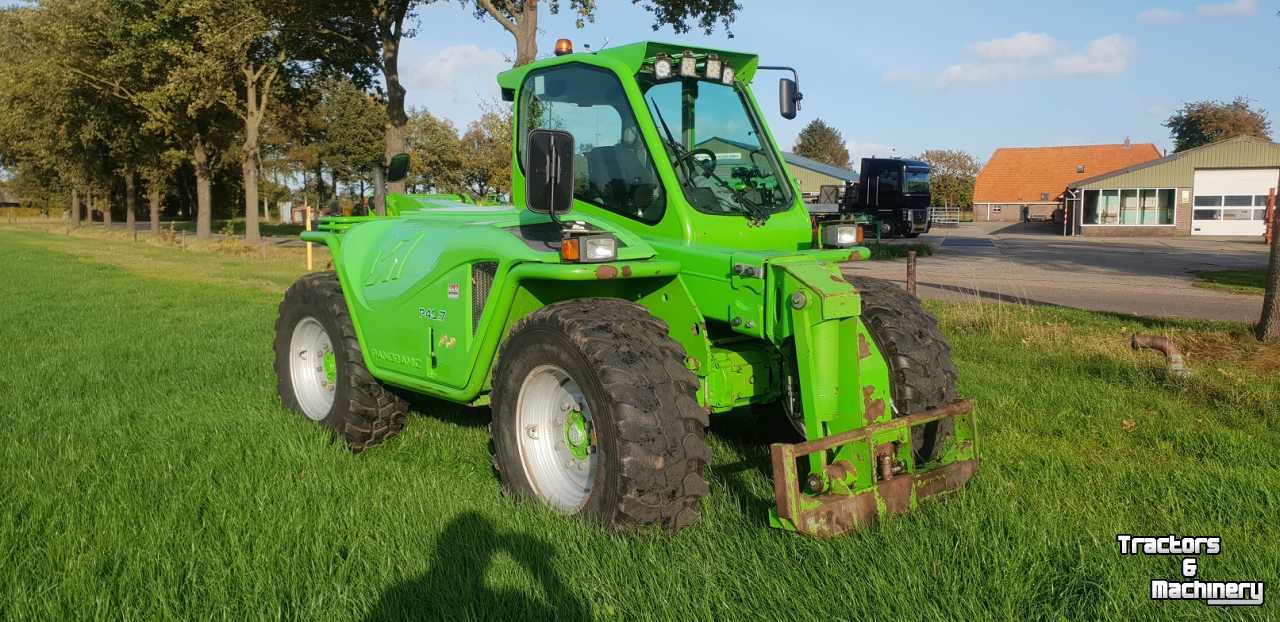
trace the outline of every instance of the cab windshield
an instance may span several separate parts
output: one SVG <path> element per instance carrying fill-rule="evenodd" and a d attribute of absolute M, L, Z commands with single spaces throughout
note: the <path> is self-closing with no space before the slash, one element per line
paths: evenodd
<path fill-rule="evenodd" d="M 649 84 L 644 91 L 645 99 L 681 185 L 686 198 L 695 209 L 706 213 L 744 215 L 756 221 L 764 221 L 773 212 L 784 210 L 791 205 L 792 197 L 789 184 L 742 92 L 736 87 L 713 81 L 686 79 Z"/>
<path fill-rule="evenodd" d="M 904 192 L 907 194 L 928 194 L 930 191 L 930 184 L 929 171 L 926 169 L 918 169 L 908 168 L 906 171 Z"/>

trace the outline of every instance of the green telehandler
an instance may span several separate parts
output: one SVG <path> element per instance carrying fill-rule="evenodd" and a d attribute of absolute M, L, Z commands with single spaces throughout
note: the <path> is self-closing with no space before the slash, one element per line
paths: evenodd
<path fill-rule="evenodd" d="M 324 218 L 301 238 L 329 247 L 334 271 L 307 274 L 290 287 L 280 307 L 274 347 L 282 402 L 362 451 L 399 433 L 407 417 L 406 391 L 492 410 L 493 463 L 505 491 L 623 530 L 652 525 L 675 530 L 697 522 L 710 454 L 704 438 L 712 416 L 772 404 L 804 441 L 771 445 L 776 507 L 770 511 L 770 525 L 815 536 L 834 536 L 915 507 L 918 501 L 964 487 L 979 465 L 973 404 L 955 396 L 956 369 L 934 318 L 901 289 L 887 282 L 843 275 L 840 265 L 869 258 L 856 224 L 834 221 L 813 230 L 796 182 L 786 169 L 749 85 L 761 70 L 790 70 L 779 82 L 780 115 L 794 119 L 801 96 L 791 68 L 761 66 L 752 54 L 650 41 L 578 54 L 563 40 L 554 56 L 498 75 L 504 100 L 513 102 L 512 206 L 481 206 L 451 195 L 388 195 L 384 215 Z M 397 155 L 387 164 L 387 180 L 404 179 L 409 158 Z"/>

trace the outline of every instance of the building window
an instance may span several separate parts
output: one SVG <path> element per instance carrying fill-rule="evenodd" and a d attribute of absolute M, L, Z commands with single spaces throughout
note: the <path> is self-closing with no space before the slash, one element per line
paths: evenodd
<path fill-rule="evenodd" d="M 1079 164 L 1076 168 L 1077 173 L 1084 173 L 1085 171 L 1085 165 L 1083 164 Z"/>
<path fill-rule="evenodd" d="M 1196 196 L 1194 202 L 1194 207 L 1221 207 L 1223 203 L 1223 199 L 1222 196 Z"/>
<path fill-rule="evenodd" d="M 1254 205 L 1257 207 L 1266 207 L 1268 198 L 1268 195 L 1256 195 L 1254 198 Z"/>
<path fill-rule="evenodd" d="M 1047 202 L 1049 199 L 1049 193 L 1045 192 L 1041 194 L 1041 198 L 1039 199 L 1043 202 Z"/>
<path fill-rule="evenodd" d="M 1223 197 L 1223 205 L 1227 207 L 1248 207 L 1252 205 L 1253 199 L 1251 195 L 1229 195 Z"/>
<path fill-rule="evenodd" d="M 1135 226 L 1174 225 L 1176 189 L 1115 189 L 1113 190 L 1087 190 L 1083 191 L 1082 224 L 1089 225 L 1114 225 Z"/>

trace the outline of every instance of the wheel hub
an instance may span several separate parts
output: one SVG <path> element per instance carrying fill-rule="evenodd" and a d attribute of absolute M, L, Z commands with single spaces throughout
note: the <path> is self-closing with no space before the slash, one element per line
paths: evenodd
<path fill-rule="evenodd" d="M 591 449 L 592 441 L 587 422 L 581 411 L 573 410 L 566 416 L 565 429 L 565 442 L 570 453 L 576 461 L 587 460 Z"/>
<path fill-rule="evenodd" d="M 318 421 L 327 417 L 334 403 L 337 380 L 337 364 L 331 341 L 323 325 L 313 317 L 305 317 L 298 321 L 291 336 L 289 370 L 293 390 L 299 406 L 309 419 Z"/>
<path fill-rule="evenodd" d="M 578 383 L 557 365 L 542 365 L 532 370 L 522 384 L 516 406 L 517 429 L 521 430 L 518 446 L 526 476 L 537 496 L 559 510 L 572 513 L 581 508 L 590 494 L 597 464 L 591 415 Z"/>

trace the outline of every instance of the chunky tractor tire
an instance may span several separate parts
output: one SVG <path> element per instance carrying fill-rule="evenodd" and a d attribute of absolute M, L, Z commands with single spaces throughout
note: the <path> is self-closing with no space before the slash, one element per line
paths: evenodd
<path fill-rule="evenodd" d="M 280 306 L 276 327 L 275 349 L 278 392 L 285 406 L 331 429 L 335 437 L 340 436 L 348 442 L 353 452 L 359 452 L 397 435 L 404 426 L 408 411 L 407 403 L 372 377 L 366 368 L 337 276 L 333 271 L 309 274 L 299 279 L 289 288 Z"/>
<path fill-rule="evenodd" d="M 955 383 L 958 373 L 952 361 L 949 345 L 938 327 L 936 319 L 922 307 L 919 301 L 891 282 L 867 277 L 845 277 L 859 292 L 862 299 L 862 321 L 888 362 L 895 418 L 940 406 L 955 401 Z M 954 425 L 950 419 L 913 428 L 912 439 L 917 463 L 927 462 L 940 454 L 946 439 L 952 436 Z"/>
<path fill-rule="evenodd" d="M 684 350 L 670 339 L 667 325 L 640 306 L 620 299 L 596 298 L 553 303 L 518 322 L 501 348 L 493 376 L 492 396 L 494 464 L 507 494 L 537 499 L 563 512 L 592 517 L 611 529 L 624 530 L 653 525 L 674 531 L 698 521 L 700 499 L 709 492 L 704 472 L 710 456 L 704 437 L 709 417 L 696 401 L 697 379 L 686 367 Z"/>

